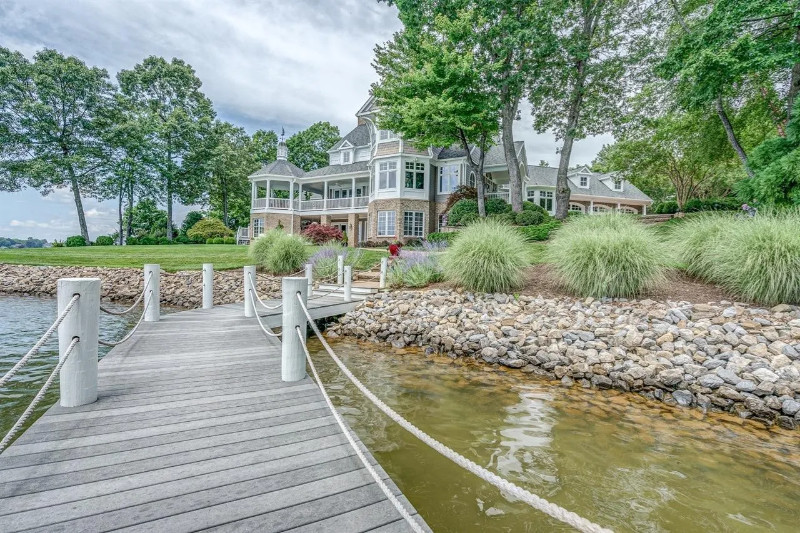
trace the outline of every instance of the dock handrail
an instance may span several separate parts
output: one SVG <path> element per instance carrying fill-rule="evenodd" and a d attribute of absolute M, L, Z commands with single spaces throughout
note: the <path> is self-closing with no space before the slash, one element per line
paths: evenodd
<path fill-rule="evenodd" d="M 497 475 L 460 454 L 435 439 L 414 425 L 387 405 L 371 391 L 352 373 L 335 353 L 326 340 L 311 316 L 302 296 L 298 291 L 296 299 L 315 335 L 341 371 L 359 390 L 366 397 L 390 418 L 417 438 L 453 462 L 501 490 L 510 494 L 534 508 L 580 531 L 587 533 L 612 533 L 607 529 L 538 496 Z M 306 359 L 325 398 L 329 399 L 314 367 L 307 346 L 304 333 L 298 327 L 297 331 Z"/>

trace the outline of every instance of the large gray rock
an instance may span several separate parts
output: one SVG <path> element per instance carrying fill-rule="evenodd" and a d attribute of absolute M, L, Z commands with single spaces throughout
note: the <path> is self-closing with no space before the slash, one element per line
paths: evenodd
<path fill-rule="evenodd" d="M 800 412 L 800 402 L 790 399 L 786 399 L 788 400 L 783 401 L 781 409 L 783 413 L 789 416 L 793 416 Z"/>
<path fill-rule="evenodd" d="M 678 404 L 685 407 L 691 405 L 694 399 L 693 395 L 690 391 L 686 390 L 677 390 L 672 392 L 672 396 Z"/>
<path fill-rule="evenodd" d="M 698 383 L 704 387 L 715 389 L 719 387 L 725 383 L 723 379 L 716 375 L 712 374 L 708 374 L 699 378 Z"/>

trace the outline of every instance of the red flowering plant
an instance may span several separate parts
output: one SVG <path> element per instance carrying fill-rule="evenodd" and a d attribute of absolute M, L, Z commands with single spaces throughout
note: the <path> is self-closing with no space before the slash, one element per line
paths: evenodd
<path fill-rule="evenodd" d="M 313 222 L 306 229 L 302 231 L 302 235 L 315 244 L 323 244 L 332 241 L 343 241 L 343 233 L 339 228 L 331 226 L 323 225 Z"/>

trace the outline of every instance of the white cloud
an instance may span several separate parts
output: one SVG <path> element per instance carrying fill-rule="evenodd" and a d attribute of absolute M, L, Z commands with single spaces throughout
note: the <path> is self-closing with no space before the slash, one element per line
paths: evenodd
<path fill-rule="evenodd" d="M 41 222 L 34 220 L 26 220 L 22 221 L 20 220 L 14 219 L 9 222 L 10 227 L 19 228 L 52 228 L 53 226 L 49 223 L 45 222 Z"/>

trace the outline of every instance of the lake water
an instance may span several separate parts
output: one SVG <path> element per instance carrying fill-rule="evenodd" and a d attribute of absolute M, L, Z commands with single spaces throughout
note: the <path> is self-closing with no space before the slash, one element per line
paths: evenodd
<path fill-rule="evenodd" d="M 697 411 L 671 408 L 618 392 L 569 389 L 516 372 L 456 362 L 444 357 L 429 358 L 417 350 L 394 350 L 381 345 L 340 339 L 333 346 L 358 377 L 387 403 L 425 431 L 472 460 L 547 499 L 615 531 L 659 532 L 715 531 L 746 532 L 761 531 L 796 532 L 800 523 L 800 432 L 765 431 L 728 417 L 704 416 Z M 570 531 L 567 527 L 516 501 L 437 454 L 392 422 L 368 401 L 340 374 L 316 340 L 309 342 L 330 394 L 356 432 L 436 533 Z M 4 374 L 33 344 L 57 316 L 55 299 L 0 296 L 0 375 Z M 54 338 L 0 394 L 0 434 L 4 435 L 31 400 L 57 361 L 57 342 Z M 113 340 L 125 335 L 139 315 L 136 311 L 127 318 L 102 315 L 102 338 Z M 55 385 L 36 414 L 42 414 L 59 396 Z"/>
<path fill-rule="evenodd" d="M 4 375 L 32 347 L 57 318 L 57 303 L 55 298 L 0 296 L 0 376 Z M 57 331 L 47 343 L 7 385 L 0 390 L 0 435 L 4 436 L 31 402 L 58 361 L 58 348 Z M 112 341 L 121 338 L 140 317 L 140 308 L 122 317 L 100 313 L 100 335 L 102 339 Z M 58 400 L 58 385 L 54 383 L 28 422 L 30 424 Z M 114 310 L 124 310 L 127 306 L 104 302 L 104 306 Z M 99 346 L 99 356 L 103 356 L 111 349 Z"/>
<path fill-rule="evenodd" d="M 717 416 L 705 417 L 697 411 L 675 409 L 622 393 L 564 387 L 515 372 L 427 357 L 419 351 L 394 350 L 381 345 L 338 339 L 333 346 L 352 371 L 376 394 L 421 429 L 472 460 L 540 496 L 616 531 L 656 532 L 721 531 L 800 531 L 800 432 L 770 432 Z M 341 374 L 317 342 L 314 356 L 333 399 L 354 429 L 435 532 L 523 532 L 572 530 L 523 504 L 506 498 L 500 491 L 440 456 L 395 424 L 369 402 Z"/>

